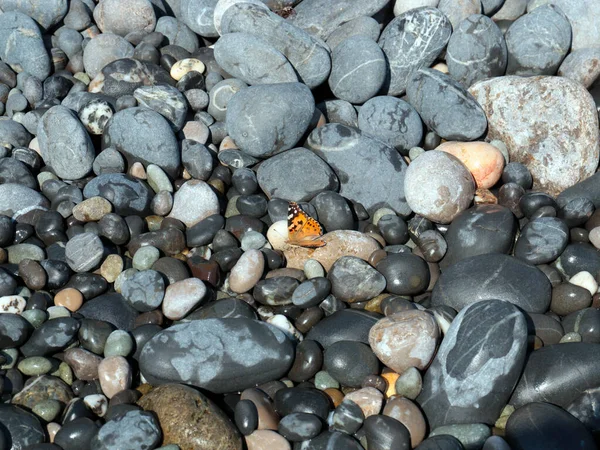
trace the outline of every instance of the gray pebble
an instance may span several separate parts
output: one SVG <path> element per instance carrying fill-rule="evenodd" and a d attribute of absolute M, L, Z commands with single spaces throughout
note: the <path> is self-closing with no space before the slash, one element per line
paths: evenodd
<path fill-rule="evenodd" d="M 103 257 L 104 249 L 102 242 L 98 236 L 92 233 L 87 232 L 76 235 L 67 242 L 65 251 L 66 261 L 70 268 L 76 272 L 87 272 L 97 267 L 100 263 Z"/>

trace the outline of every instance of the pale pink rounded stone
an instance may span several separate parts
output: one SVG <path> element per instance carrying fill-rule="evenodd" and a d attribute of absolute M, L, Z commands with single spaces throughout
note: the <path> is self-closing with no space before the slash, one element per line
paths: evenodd
<path fill-rule="evenodd" d="M 370 416 L 378 414 L 381 410 L 383 402 L 383 395 L 380 391 L 373 387 L 365 387 L 367 388 L 362 388 L 347 394 L 344 398 L 344 400 L 350 400 L 356 403 L 361 409 L 365 417 L 366 418 Z"/>
<path fill-rule="evenodd" d="M 497 148 L 490 144 L 483 142 L 462 142 L 450 141 L 442 144 L 435 149 L 437 150 L 447 152 L 458 158 L 470 171 L 477 185 L 477 188 L 484 188 L 488 189 L 494 186 L 501 177 L 505 162 L 504 156 Z"/>
<path fill-rule="evenodd" d="M 248 450 L 291 450 L 291 445 L 285 438 L 275 431 L 267 430 L 257 430 L 245 437 Z"/>
<path fill-rule="evenodd" d="M 383 415 L 389 416 L 401 422 L 409 431 L 411 438 L 411 445 L 414 449 L 424 439 L 426 431 L 426 423 L 423 414 L 419 408 L 410 400 L 401 396 L 393 396 L 386 404 L 383 411 Z"/>
<path fill-rule="evenodd" d="M 253 288 L 262 276 L 264 269 L 264 257 L 262 252 L 256 249 L 252 249 L 243 253 L 238 261 L 231 270 L 229 279 L 230 289 L 234 292 L 239 294 L 247 292 Z"/>
<path fill-rule="evenodd" d="M 109 399 L 121 391 L 131 387 L 132 379 L 132 371 L 130 365 L 124 357 L 120 356 L 113 356 L 103 359 L 98 368 L 98 374 L 101 387 L 103 392 Z"/>

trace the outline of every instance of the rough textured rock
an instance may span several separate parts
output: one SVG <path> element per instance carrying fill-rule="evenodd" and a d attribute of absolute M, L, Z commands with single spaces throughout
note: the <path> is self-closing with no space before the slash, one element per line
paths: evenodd
<path fill-rule="evenodd" d="M 540 190 L 555 196 L 567 188 L 591 176 L 598 165 L 600 146 L 598 118 L 593 99 L 582 85 L 562 77 L 539 77 L 525 78 L 510 76 L 479 82 L 471 87 L 470 91 L 485 111 L 488 121 L 487 139 L 500 139 L 506 144 L 511 161 L 521 162 L 530 170 L 534 181 L 533 190 Z"/>

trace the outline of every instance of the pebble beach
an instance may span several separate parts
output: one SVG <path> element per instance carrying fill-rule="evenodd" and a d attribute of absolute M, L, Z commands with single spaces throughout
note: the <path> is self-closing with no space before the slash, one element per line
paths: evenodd
<path fill-rule="evenodd" d="M 0 0 L 0 450 L 593 450 L 600 447 L 600 209 L 600 0 Z"/>

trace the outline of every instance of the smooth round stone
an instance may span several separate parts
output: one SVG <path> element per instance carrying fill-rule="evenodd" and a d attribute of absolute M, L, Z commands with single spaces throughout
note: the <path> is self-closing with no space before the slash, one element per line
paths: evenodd
<path fill-rule="evenodd" d="M 394 97 L 388 96 L 378 96 L 370 99 L 361 106 L 358 116 L 358 126 L 360 130 L 377 138 L 385 142 L 404 154 L 407 154 L 410 148 L 417 146 L 421 142 L 423 135 L 423 125 L 419 116 L 415 109 L 409 104 L 404 101 Z"/>
<path fill-rule="evenodd" d="M 49 399 L 35 405 L 32 410 L 33 413 L 47 422 L 52 422 L 58 415 L 61 411 L 62 407 L 61 403 L 58 401 L 53 399 Z"/>
<path fill-rule="evenodd" d="M 140 270 L 145 270 L 150 269 L 155 262 L 159 259 L 160 255 L 160 251 L 156 247 L 152 246 L 146 246 L 140 248 L 135 254 L 132 260 L 132 264 L 133 268 Z"/>
<path fill-rule="evenodd" d="M 370 38 L 374 41 L 377 41 L 380 33 L 380 27 L 376 20 L 371 17 L 365 16 L 360 16 L 347 22 L 346 22 L 333 31 L 326 41 L 326 42 L 332 50 L 349 37 L 360 35 L 366 36 Z"/>
<path fill-rule="evenodd" d="M 170 73 L 171 77 L 177 81 L 179 81 L 186 75 L 191 72 L 197 72 L 201 74 L 205 72 L 206 68 L 203 62 L 195 58 L 186 58 L 176 62 L 171 68 Z"/>
<path fill-rule="evenodd" d="M 235 424 L 244 436 L 247 436 L 256 430 L 258 426 L 258 422 L 259 418 L 257 408 L 253 402 L 249 400 L 241 400 L 236 404 L 234 414 Z"/>
<path fill-rule="evenodd" d="M 432 431 L 429 436 L 432 437 L 453 437 L 457 439 L 465 450 L 472 450 L 481 448 L 486 440 L 490 437 L 491 433 L 489 427 L 480 423 L 473 423 L 471 424 L 463 424 L 449 425 L 438 427 Z"/>
<path fill-rule="evenodd" d="M 144 346 L 139 359 L 142 373 L 148 381 L 157 380 L 171 381 L 188 383 L 215 392 L 230 392 L 239 390 L 278 378 L 288 371 L 293 361 L 293 345 L 282 331 L 270 325 L 248 319 L 206 319 L 173 326 L 157 334 Z M 224 344 L 217 350 L 221 357 L 206 362 L 206 342 L 214 342 L 215 338 Z M 154 362 L 164 354 L 164 364 L 157 366 Z M 202 372 L 193 368 L 203 367 Z M 191 369 L 182 371 L 183 366 Z M 211 349 L 209 353 L 214 354 L 215 349 Z M 224 372 L 229 375 L 223 377 Z"/>
<path fill-rule="evenodd" d="M 432 263 L 440 261 L 443 258 L 447 251 L 447 244 L 442 234 L 435 230 L 427 230 L 420 234 L 418 241 L 418 247 L 423 257 L 428 263 Z"/>
<path fill-rule="evenodd" d="M 507 50 L 505 41 L 501 30 L 490 18 L 480 14 L 473 14 L 462 20 L 451 36 L 447 48 L 446 61 L 450 75 L 465 87 L 469 87 L 476 82 L 484 79 L 504 75 L 507 63 Z"/>
<path fill-rule="evenodd" d="M 563 219 L 570 228 L 580 226 L 587 222 L 595 211 L 594 203 L 589 198 L 574 198 L 560 208 L 558 216 Z"/>
<path fill-rule="evenodd" d="M 558 269 L 565 275 L 570 277 L 582 271 L 586 271 L 592 273 L 597 273 L 600 268 L 600 253 L 592 245 L 585 243 L 573 243 L 566 246 L 564 251 L 559 257 L 556 264 Z"/>
<path fill-rule="evenodd" d="M 322 347 L 326 348 L 336 342 L 346 340 L 360 342 L 368 344 L 369 329 L 383 316 L 371 312 L 351 309 L 336 311 L 335 312 L 319 322 L 307 333 L 306 339 L 314 340 L 318 342 Z"/>
<path fill-rule="evenodd" d="M 73 312 L 77 311 L 83 304 L 83 295 L 77 289 L 71 288 L 67 288 L 62 290 L 57 293 L 54 299 L 55 306 L 62 306 Z"/>
<path fill-rule="evenodd" d="M 180 155 L 177 140 L 168 121 L 160 114 L 150 109 L 139 107 L 134 107 L 122 110 L 113 115 L 106 125 L 102 138 L 103 147 L 113 147 L 123 153 L 130 163 L 137 162 L 144 164 L 155 164 L 162 168 L 168 175 L 175 176 L 180 163 Z M 151 140 L 148 136 L 154 136 Z"/>
<path fill-rule="evenodd" d="M 302 308 L 306 308 L 320 304 L 330 293 L 332 285 L 329 279 L 322 277 L 316 277 L 305 281 L 296 288 L 292 296 L 292 302 L 293 304 Z"/>
<path fill-rule="evenodd" d="M 129 303 L 137 310 L 141 312 L 151 311 L 159 307 L 163 300 L 165 293 L 165 288 L 163 279 L 160 273 L 154 270 L 146 270 L 135 273 L 121 285 L 121 293 L 124 299 Z"/>
<path fill-rule="evenodd" d="M 355 228 L 355 221 L 352 210 L 345 198 L 336 192 L 330 191 L 325 191 L 318 194 L 312 199 L 311 203 L 316 209 L 320 224 L 329 232 L 337 230 L 349 230 Z"/>
<path fill-rule="evenodd" d="M 183 184 L 175 194 L 174 199 L 173 207 L 168 217 L 174 218 L 183 222 L 186 226 L 191 227 L 210 216 L 219 213 L 219 203 L 216 195 L 208 184 L 200 180 L 190 180 Z"/>
<path fill-rule="evenodd" d="M 468 306 L 460 311 L 449 328 L 430 367 L 423 378 L 423 390 L 417 399 L 427 418 L 431 428 L 458 423 L 495 423 L 502 409 L 506 404 L 521 373 L 524 364 L 527 344 L 527 324 L 524 316 L 515 306 L 505 301 L 495 300 L 486 300 Z M 473 361 L 480 361 L 482 352 L 487 355 L 491 351 L 495 356 L 482 366 L 472 370 Z M 468 405 L 463 402 L 466 389 L 452 389 L 456 385 L 469 386 L 467 391 L 471 401 Z M 484 410 L 477 406 L 483 403 L 487 406 Z M 441 379 L 445 381 L 441 384 L 437 381 Z M 455 370 L 449 371 L 450 366 Z"/>
<path fill-rule="evenodd" d="M 369 343 L 374 352 L 383 364 L 400 374 L 412 367 L 423 370 L 428 366 L 435 353 L 440 335 L 439 329 L 433 316 L 425 311 L 411 310 L 393 314 L 379 320 L 371 329 L 369 333 Z"/>
<path fill-rule="evenodd" d="M 407 202 L 413 211 L 433 221 L 441 223 L 450 223 L 456 216 L 467 208 L 471 202 L 475 191 L 475 184 L 469 171 L 457 158 L 444 152 L 436 151 L 428 151 L 410 164 L 406 173 L 404 184 Z"/>
<path fill-rule="evenodd" d="M 167 16 L 163 16 L 157 19 L 156 27 L 154 31 L 162 34 L 167 39 L 170 44 L 179 46 L 190 52 L 194 52 L 198 47 L 198 36 L 185 24 L 173 17 Z"/>
<path fill-rule="evenodd" d="M 73 217 L 81 222 L 87 222 L 98 221 L 102 219 L 102 217 L 111 212 L 112 207 L 109 201 L 101 197 L 93 197 L 83 201 L 75 206 L 73 209 Z"/>
<path fill-rule="evenodd" d="M 592 302 L 592 298 L 589 292 L 585 288 L 569 283 L 564 283 L 554 287 L 552 290 L 552 301 L 549 309 L 559 315 L 565 316 L 573 312 L 589 307 Z"/>
<path fill-rule="evenodd" d="M 229 134 L 241 150 L 255 157 L 266 157 L 284 150 L 292 149 L 298 142 L 307 129 L 313 116 L 315 107 L 313 96 L 306 85 L 299 83 L 286 83 L 269 85 L 253 86 L 240 90 L 229 102 L 227 106 L 226 124 Z M 274 109 L 273 100 L 277 98 L 277 104 Z"/>
<path fill-rule="evenodd" d="M 133 349 L 134 345 L 133 339 L 128 332 L 121 330 L 114 330 L 107 338 L 103 349 L 103 353 L 106 359 L 113 356 L 119 356 L 126 357 L 130 355 Z"/>
<path fill-rule="evenodd" d="M 331 293 L 338 299 L 350 303 L 368 300 L 380 294 L 386 288 L 386 281 L 384 276 L 363 260 L 359 258 L 351 256 L 343 256 L 336 261 L 329 271 L 328 278 L 331 283 Z"/>
<path fill-rule="evenodd" d="M 339 123 L 347 126 L 356 127 L 358 126 L 358 118 L 356 108 L 350 103 L 344 100 L 330 99 L 316 105 L 316 106 L 324 115 L 329 123 Z"/>
<path fill-rule="evenodd" d="M 299 442 L 311 439 L 318 435 L 323 427 L 320 420 L 316 415 L 299 412 L 286 415 L 280 422 L 278 426 L 278 432 L 289 441 L 295 442 Z"/>
<path fill-rule="evenodd" d="M 258 250 L 251 250 L 244 252 L 232 269 L 229 276 L 229 286 L 232 291 L 238 293 L 243 293 L 248 291 L 253 288 L 263 275 L 265 261 L 263 254 Z"/>
<path fill-rule="evenodd" d="M 123 156 L 116 150 L 112 148 L 107 148 L 98 154 L 94 160 L 92 167 L 93 170 L 96 175 L 101 175 L 107 173 L 121 173 L 125 172 L 125 162 Z"/>
<path fill-rule="evenodd" d="M 293 67 L 283 54 L 265 41 L 251 34 L 245 33 L 230 33 L 220 37 L 214 47 L 214 57 L 217 62 L 226 72 L 250 85 L 261 84 L 269 84 L 297 82 L 298 78 Z"/>
<path fill-rule="evenodd" d="M 102 426 L 95 437 L 91 441 L 91 448 L 98 450 L 114 450 L 125 447 L 134 448 L 156 448 L 160 441 L 162 436 L 160 425 L 153 414 L 149 412 L 133 410 L 112 419 Z"/>
<path fill-rule="evenodd" d="M 78 117 L 88 132 L 94 135 L 102 135 L 106 124 L 113 114 L 114 113 L 113 108 L 109 102 L 101 99 L 95 99 L 82 106 L 78 113 Z"/>
<path fill-rule="evenodd" d="M 102 259 L 104 251 L 104 247 L 99 237 L 93 233 L 85 232 L 75 236 L 68 241 L 65 249 L 66 261 L 71 269 L 76 272 L 86 272 L 98 266 Z"/>
<path fill-rule="evenodd" d="M 7 247 L 6 250 L 8 254 L 8 262 L 17 265 L 23 261 L 28 260 L 41 261 L 45 258 L 45 254 L 43 249 L 36 245 L 23 243 L 22 244 L 18 244 Z"/>
<path fill-rule="evenodd" d="M 182 163 L 185 169 L 195 178 L 203 181 L 208 180 L 213 168 L 213 157 L 209 150 L 204 145 L 192 140 L 186 139 L 182 141 Z"/>
<path fill-rule="evenodd" d="M 307 339 L 299 343 L 296 349 L 296 354 L 294 362 L 287 376 L 294 382 L 301 382 L 309 380 L 312 377 L 321 369 L 323 362 L 323 354 L 321 349 L 318 344 L 314 341 Z"/>
<path fill-rule="evenodd" d="M 79 348 L 70 348 L 65 351 L 64 356 L 65 361 L 72 369 L 78 380 L 90 381 L 98 378 L 98 366 L 101 362 L 102 358 L 86 350 Z"/>
<path fill-rule="evenodd" d="M 298 201 L 307 201 L 320 192 L 328 190 L 336 190 L 340 187 L 337 177 L 328 165 L 311 151 L 303 148 L 298 148 L 281 153 L 270 158 L 260 165 L 257 174 L 258 182 L 262 190 L 270 197 L 278 197 Z"/>
<path fill-rule="evenodd" d="M 196 389 L 178 384 L 169 384 L 158 386 L 138 400 L 138 404 L 146 410 L 156 414 L 164 434 L 162 444 L 167 447 L 177 444 L 183 448 L 229 448 L 234 449 L 241 448 L 240 436 L 234 426 L 221 410 L 210 400 Z"/>
<path fill-rule="evenodd" d="M 377 358 L 368 346 L 359 342 L 347 341 L 341 341 L 333 344 L 325 350 L 323 364 L 324 369 L 335 379 L 345 386 L 354 387 L 360 387 L 362 382 L 366 376 L 378 373 L 379 367 L 379 362 Z"/>
<path fill-rule="evenodd" d="M 545 75 L 554 75 L 568 52 L 571 44 L 572 32 L 570 23 L 564 13 L 559 7 L 552 5 L 545 5 L 539 7 L 515 21 L 509 28 L 505 35 L 508 54 L 507 74 L 524 76 Z"/>
<path fill-rule="evenodd" d="M 476 99 L 463 87 L 452 78 L 434 69 L 422 68 L 412 73 L 406 91 L 409 102 L 417 111 L 425 124 L 439 136 L 447 140 L 466 141 L 475 140 L 483 134 L 487 127 L 486 115 Z M 444 105 L 444 109 L 440 110 L 439 105 Z"/>
<path fill-rule="evenodd" d="M 409 367 L 398 377 L 395 383 L 395 389 L 397 394 L 412 400 L 416 399 L 422 389 L 422 380 L 420 372 L 414 367 Z"/>
<path fill-rule="evenodd" d="M 130 43 L 120 36 L 110 33 L 100 34 L 92 38 L 84 48 L 83 57 L 83 64 L 86 72 L 91 78 L 95 78 L 109 63 L 125 58 L 129 58 L 133 56 L 134 48 Z"/>
<path fill-rule="evenodd" d="M 361 409 L 365 418 L 374 415 L 378 414 L 381 410 L 383 402 L 383 394 L 377 389 L 373 387 L 366 387 L 351 392 L 345 395 L 344 401 L 351 401 L 357 404 Z"/>
<path fill-rule="evenodd" d="M 545 313 L 548 309 L 551 297 L 551 285 L 545 274 L 540 270 L 534 267 L 509 256 L 500 254 L 489 254 L 470 257 L 456 263 L 443 271 L 433 290 L 431 300 L 432 306 L 446 305 L 459 310 L 472 303 L 490 299 L 502 299 L 514 304 L 528 312 Z"/>
<path fill-rule="evenodd" d="M 423 292 L 429 284 L 430 278 L 430 273 L 426 262 L 418 256 L 406 253 L 391 253 L 377 263 L 376 268 L 385 278 L 386 282 L 386 290 L 391 293 L 399 295 L 411 295 Z"/>
<path fill-rule="evenodd" d="M 93 17 L 100 30 L 104 33 L 113 33 L 121 36 L 125 36 L 130 33 L 137 31 L 152 32 L 156 24 L 156 16 L 151 2 L 147 0 L 134 0 L 124 5 L 117 0 L 108 0 L 105 4 L 99 5 L 93 11 Z"/>
<path fill-rule="evenodd" d="M 229 102 L 233 96 L 241 90 L 249 86 L 241 80 L 234 78 L 220 81 L 209 91 L 209 105 L 207 111 L 215 120 L 225 121 Z"/>
<path fill-rule="evenodd" d="M 103 393 L 110 399 L 119 392 L 130 388 L 132 381 L 132 371 L 131 367 L 125 358 L 121 356 L 111 356 L 103 359 L 98 366 L 98 376 Z"/>
<path fill-rule="evenodd" d="M 207 292 L 207 288 L 203 282 L 196 278 L 189 278 L 169 285 L 166 290 L 162 305 L 163 314 L 168 318 L 172 320 L 178 320 L 184 317 L 191 311 L 198 306 L 205 296 Z"/>
<path fill-rule="evenodd" d="M 30 208 L 39 207 L 50 207 L 48 200 L 38 192 L 23 185 L 12 183 L 6 183 L 1 185 L 0 186 L 0 214 L 3 214 L 12 217 L 20 211 L 26 211 Z M 0 128 L 2 123 L 7 121 L 0 121 Z"/>
<path fill-rule="evenodd" d="M 527 168 L 522 163 L 516 162 L 511 162 L 505 166 L 502 175 L 502 181 L 504 184 L 509 183 L 515 183 L 520 185 L 525 189 L 529 189 L 532 187 L 533 181 L 531 174 Z"/>
<path fill-rule="evenodd" d="M 17 348 L 26 342 L 33 331 L 33 328 L 29 321 L 17 314 L 8 312 L 6 313 L 0 314 L 0 349 Z"/>
<path fill-rule="evenodd" d="M 569 236 L 569 229 L 563 220 L 555 217 L 541 217 L 530 222 L 523 228 L 515 246 L 514 253 L 516 257 L 530 264 L 544 264 L 554 261 L 564 250 L 568 244 Z"/>
<path fill-rule="evenodd" d="M 45 442 L 45 433 L 39 419 L 34 415 L 14 405 L 2 404 L 0 407 L 0 421 L 4 428 L 2 435 L 4 441 L 11 442 L 12 448 L 21 449 Z"/>
<path fill-rule="evenodd" d="M 485 111 L 488 119 L 488 138 L 516 143 L 509 148 L 510 160 L 523 163 L 530 170 L 534 181 L 533 188 L 555 196 L 565 191 L 561 199 L 572 199 L 571 195 L 593 199 L 590 194 L 595 191 L 586 187 L 582 193 L 579 187 L 565 190 L 594 174 L 598 151 L 597 140 L 598 131 L 594 125 L 596 113 L 588 102 L 587 92 L 580 84 L 563 77 L 548 77 L 544 78 L 526 77 L 498 77 L 476 83 L 469 89 Z M 518 103 L 522 105 L 518 112 L 508 117 L 497 113 L 504 108 Z M 554 92 L 551 101 L 539 103 L 541 92 Z M 551 161 L 543 161 L 543 155 L 550 151 L 554 155 Z M 566 104 L 570 105 L 568 114 L 559 107 Z M 578 115 L 576 120 L 572 117 L 572 112 Z M 540 138 L 542 134 L 552 139 Z"/>
<path fill-rule="evenodd" d="M 501 152 L 493 145 L 482 142 L 445 142 L 436 148 L 436 150 L 447 152 L 458 158 L 469 170 L 476 184 L 476 188 L 483 188 L 488 189 L 495 185 L 501 176 L 505 161 Z"/>
<path fill-rule="evenodd" d="M 253 296 L 257 302 L 266 305 L 276 306 L 283 305 L 288 305 L 292 303 L 292 294 L 299 285 L 299 281 L 292 277 L 286 276 L 279 276 L 259 281 L 255 286 L 253 293 Z"/>
<path fill-rule="evenodd" d="M 392 20 L 384 29 L 379 40 L 379 44 L 387 57 L 390 67 L 390 81 L 386 94 L 394 96 L 402 94 L 405 90 L 410 74 L 417 69 L 423 67 L 430 67 L 445 47 L 452 32 L 452 27 L 445 15 L 435 8 L 426 7 L 407 11 Z M 427 36 L 427 39 L 422 39 L 422 36 Z"/>
<path fill-rule="evenodd" d="M 106 322 L 94 320 L 84 319 L 81 323 L 78 336 L 82 347 L 96 354 L 100 355 L 103 353 L 107 339 L 114 329 L 114 326 Z"/>
<path fill-rule="evenodd" d="M 37 376 L 45 374 L 51 371 L 53 367 L 52 361 L 47 358 L 39 356 L 33 356 L 22 359 L 18 364 L 17 367 L 20 372 L 27 376 Z"/>
<path fill-rule="evenodd" d="M 298 412 L 302 412 L 316 415 L 325 421 L 330 411 L 330 401 L 328 396 L 321 391 L 311 388 L 305 388 L 293 387 L 278 390 L 275 395 L 274 402 L 276 411 L 282 416 Z"/>
<path fill-rule="evenodd" d="M 411 440 L 409 431 L 402 423 L 393 418 L 382 415 L 373 415 L 365 419 L 363 427 L 368 445 L 369 449 L 374 450 L 383 450 L 387 448 L 407 449 L 411 449 Z"/>
<path fill-rule="evenodd" d="M 549 403 L 534 402 L 517 409 L 509 418 L 506 425 L 506 439 L 511 448 L 533 449 L 542 447 L 547 448 L 569 448 L 592 449 L 596 448 L 593 436 L 582 423 L 562 409 Z"/>
<path fill-rule="evenodd" d="M 328 83 L 333 94 L 339 99 L 360 105 L 378 93 L 384 83 L 386 74 L 386 63 L 384 53 L 377 43 L 367 36 L 357 35 L 348 38 L 335 47 L 332 53 L 332 65 Z"/>
<path fill-rule="evenodd" d="M 83 177 L 91 170 L 95 155 L 91 139 L 74 112 L 63 106 L 57 105 L 48 110 L 39 122 L 37 132 L 41 154 L 44 161 L 60 177 L 64 179 L 78 179 Z M 64 151 L 68 148 L 69 152 Z"/>

